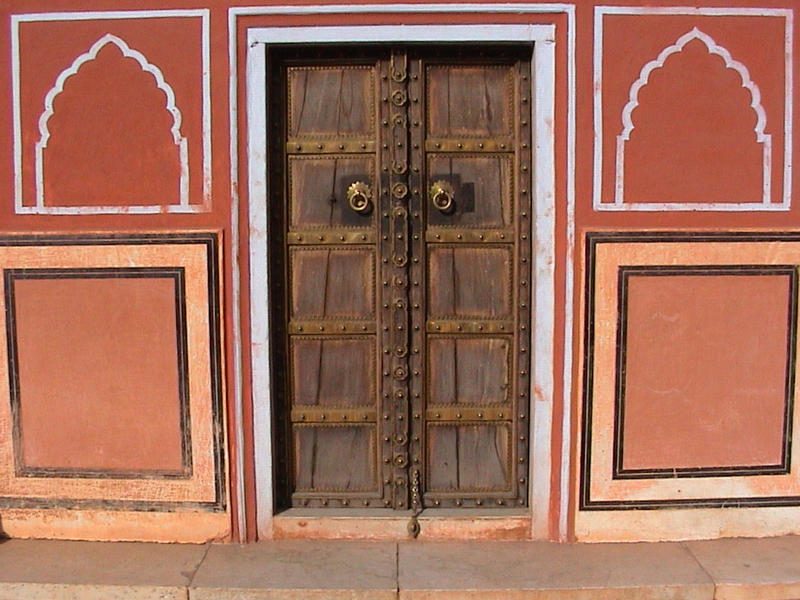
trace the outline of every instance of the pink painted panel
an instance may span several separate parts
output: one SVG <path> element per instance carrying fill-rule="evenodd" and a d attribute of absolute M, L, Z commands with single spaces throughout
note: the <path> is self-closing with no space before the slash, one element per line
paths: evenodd
<path fill-rule="evenodd" d="M 627 320 L 623 469 L 664 469 L 781 464 L 782 456 L 786 377 L 789 276 L 729 275 L 672 275 L 668 276 L 633 276 L 629 279 Z"/>
<path fill-rule="evenodd" d="M 110 279 L 20 279 L 15 282 L 16 332 L 19 362 L 20 422 L 23 462 L 25 467 L 141 471 L 182 469 L 182 459 L 177 344 L 175 280 L 168 278 L 118 278 Z"/>

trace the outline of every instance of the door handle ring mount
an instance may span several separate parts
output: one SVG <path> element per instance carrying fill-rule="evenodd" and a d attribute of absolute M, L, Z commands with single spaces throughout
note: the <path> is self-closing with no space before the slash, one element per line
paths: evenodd
<path fill-rule="evenodd" d="M 368 214 L 371 208 L 372 192 L 369 185 L 360 181 L 354 181 L 348 188 L 346 193 L 348 202 L 351 209 L 360 214 Z"/>
<path fill-rule="evenodd" d="M 430 186 L 430 198 L 434 206 L 440 211 L 445 213 L 450 211 L 452 209 L 455 195 L 453 187 L 447 180 L 437 180 Z"/>

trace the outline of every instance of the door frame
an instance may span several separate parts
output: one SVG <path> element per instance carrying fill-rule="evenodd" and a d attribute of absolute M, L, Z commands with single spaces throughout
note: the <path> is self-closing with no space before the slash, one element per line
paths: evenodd
<path fill-rule="evenodd" d="M 246 93 L 249 230 L 250 297 L 267 300 L 250 303 L 250 327 L 257 519 L 258 538 L 267 539 L 273 536 L 273 492 L 272 410 L 270 374 L 269 291 L 267 271 L 268 229 L 266 209 L 268 189 L 266 172 L 267 124 L 266 49 L 268 44 L 308 44 L 347 41 L 358 43 L 410 42 L 509 42 L 532 43 L 533 98 L 531 120 L 535 142 L 532 169 L 535 179 L 534 221 L 535 239 L 531 279 L 535 282 L 531 326 L 532 335 L 530 409 L 531 419 L 529 468 L 531 539 L 546 539 L 550 536 L 551 458 L 554 381 L 555 293 L 555 197 L 555 25 L 548 24 L 436 25 L 402 25 L 255 27 L 247 29 Z M 410 12 L 442 12 L 442 5 L 363 5 L 344 7 L 353 12 Z M 510 5 L 449 5 L 450 11 L 460 6 L 460 12 L 498 12 L 496 8 Z M 547 5 L 535 7 L 537 12 L 547 12 Z M 568 256 L 571 252 L 571 237 L 568 229 Z M 565 402 L 564 418 L 568 420 L 568 409 Z M 571 206 L 568 206 L 568 219 L 571 224 Z M 334 8 L 330 7 L 301 7 L 307 9 Z M 567 533 L 560 527 L 560 538 Z M 569 293 L 567 307 L 572 303 Z"/>

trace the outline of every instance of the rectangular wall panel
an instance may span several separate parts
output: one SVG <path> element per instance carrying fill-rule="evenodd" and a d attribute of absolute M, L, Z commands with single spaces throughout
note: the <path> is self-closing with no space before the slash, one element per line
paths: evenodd
<path fill-rule="evenodd" d="M 798 428 L 796 366 L 798 335 L 798 270 L 800 266 L 800 236 L 790 233 L 592 233 L 587 236 L 586 257 L 584 376 L 576 530 L 579 539 L 674 539 L 720 535 L 712 532 L 787 533 L 786 518 L 800 506 L 800 457 L 792 445 L 792 432 Z"/>
<path fill-rule="evenodd" d="M 218 240 L 216 233 L 95 236 L 7 236 L 0 241 L 0 266 L 3 289 L 0 300 L 5 317 L 0 326 L 0 376 L 6 383 L 0 418 L 0 528 L 11 536 L 178 541 L 199 541 L 226 537 L 230 531 L 223 422 Z"/>

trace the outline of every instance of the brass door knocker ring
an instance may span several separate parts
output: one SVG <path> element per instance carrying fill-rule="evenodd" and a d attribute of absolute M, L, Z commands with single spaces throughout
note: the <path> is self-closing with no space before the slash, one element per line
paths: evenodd
<path fill-rule="evenodd" d="M 430 186 L 430 198 L 434 206 L 440 211 L 444 213 L 450 212 L 453 207 L 454 197 L 454 191 L 453 187 L 448 181 L 442 180 L 437 180 Z"/>
<path fill-rule="evenodd" d="M 369 185 L 360 181 L 354 181 L 348 188 L 346 193 L 348 202 L 351 209 L 360 214 L 366 214 L 370 212 L 371 208 L 372 192 Z"/>

